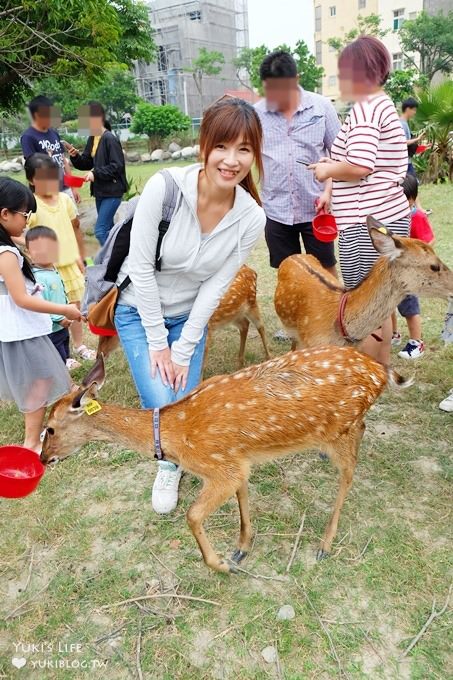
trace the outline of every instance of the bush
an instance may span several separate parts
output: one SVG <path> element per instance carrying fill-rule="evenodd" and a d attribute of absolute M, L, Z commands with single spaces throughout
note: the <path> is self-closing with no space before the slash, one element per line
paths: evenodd
<path fill-rule="evenodd" d="M 138 105 L 132 121 L 131 132 L 138 134 L 144 134 L 148 136 L 150 149 L 159 148 L 162 144 L 164 139 L 173 133 L 185 131 L 189 129 L 191 124 L 191 119 L 180 111 L 176 106 L 170 105 L 158 106 L 143 102 Z"/>

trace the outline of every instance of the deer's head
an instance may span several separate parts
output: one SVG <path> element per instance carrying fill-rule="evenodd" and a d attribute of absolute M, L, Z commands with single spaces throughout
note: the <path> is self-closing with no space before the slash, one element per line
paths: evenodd
<path fill-rule="evenodd" d="M 89 403 L 96 399 L 98 391 L 104 383 L 105 377 L 105 370 L 104 359 L 101 354 L 77 391 L 63 397 L 52 407 L 44 433 L 43 445 L 40 460 L 45 464 L 62 460 L 76 451 L 87 442 L 98 438 L 93 431 L 93 423 L 86 411 L 94 405 Z"/>
<path fill-rule="evenodd" d="M 453 273 L 438 257 L 431 246 L 419 240 L 395 236 L 391 231 L 372 216 L 367 216 L 367 225 L 374 247 L 380 254 L 388 258 L 398 280 L 407 294 L 414 294 L 429 297 L 436 297 L 447 298 L 453 295 Z"/>

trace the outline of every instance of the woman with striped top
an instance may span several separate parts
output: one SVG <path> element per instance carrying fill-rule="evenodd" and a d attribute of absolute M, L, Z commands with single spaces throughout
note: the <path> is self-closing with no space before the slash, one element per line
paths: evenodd
<path fill-rule="evenodd" d="M 320 182 L 333 178 L 332 207 L 339 229 L 339 252 L 342 277 L 347 288 L 355 287 L 364 279 L 379 256 L 372 244 L 366 225 L 366 216 L 372 215 L 386 225 L 397 235 L 409 236 L 410 215 L 409 206 L 401 184 L 407 172 L 407 145 L 394 104 L 382 89 L 390 70 L 390 57 L 387 50 L 379 40 L 371 36 L 362 36 L 346 47 L 340 55 L 338 64 L 340 89 L 343 100 L 355 102 L 332 146 L 330 158 L 323 158 L 311 167 Z M 391 335 L 391 322 L 389 318 L 381 329 L 382 342 L 378 343 L 373 337 L 367 338 L 362 345 L 362 349 L 386 365 L 390 359 Z"/>

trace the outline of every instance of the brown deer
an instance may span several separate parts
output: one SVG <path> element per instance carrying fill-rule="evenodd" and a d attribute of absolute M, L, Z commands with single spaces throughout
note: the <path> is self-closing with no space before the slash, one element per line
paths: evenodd
<path fill-rule="evenodd" d="M 245 348 L 250 322 L 254 324 L 261 338 L 266 359 L 270 358 L 265 331 L 256 297 L 257 289 L 257 273 L 245 264 L 239 270 L 235 278 L 221 299 L 217 308 L 209 321 L 204 360 L 203 371 L 206 363 L 209 345 L 214 331 L 230 324 L 234 324 L 240 330 L 240 344 L 238 356 L 238 367 L 241 368 L 244 364 Z"/>
<path fill-rule="evenodd" d="M 429 297 L 447 297 L 453 294 L 453 273 L 438 257 L 429 245 L 419 240 L 393 236 L 391 232 L 372 217 L 367 217 L 367 224 L 374 246 L 381 255 L 366 278 L 356 287 L 348 291 L 332 276 L 322 268 L 317 259 L 312 256 L 293 255 L 284 260 L 278 269 L 278 281 L 274 299 L 276 311 L 287 331 L 296 340 L 292 347 L 312 347 L 325 344 L 345 345 L 358 342 L 369 335 L 387 319 L 406 295 L 413 294 Z"/>
<path fill-rule="evenodd" d="M 214 331 L 230 324 L 237 326 L 240 332 L 240 345 L 238 357 L 238 367 L 244 366 L 245 348 L 250 322 L 254 324 L 260 335 L 263 345 L 266 359 L 270 358 L 265 332 L 256 297 L 257 284 L 257 273 L 247 265 L 243 265 L 238 272 L 232 283 L 222 298 L 209 323 L 204 360 L 203 371 L 206 363 L 208 350 Z M 118 336 L 100 336 L 98 342 L 97 356 L 103 355 L 105 357 L 109 356 L 119 345 Z"/>
<path fill-rule="evenodd" d="M 248 501 L 248 479 L 252 465 L 303 450 L 320 448 L 328 454 L 340 477 L 338 494 L 317 555 L 319 560 L 329 554 L 337 530 L 341 509 L 352 482 L 360 444 L 365 429 L 364 416 L 384 389 L 388 380 L 401 385 L 405 382 L 390 369 L 352 348 L 340 348 L 333 359 L 331 347 L 293 352 L 227 376 L 216 376 L 204 382 L 182 399 L 155 412 L 104 404 L 98 410 L 97 395 L 104 382 L 104 362 L 101 356 L 84 381 L 78 393 L 65 396 L 52 408 L 45 432 L 41 460 L 46 463 L 62 460 L 86 443 L 92 441 L 119 443 L 150 456 L 162 450 L 163 457 L 203 480 L 203 489 L 187 513 L 187 521 L 201 551 L 206 565 L 217 571 L 230 572 L 248 553 L 252 533 Z M 236 493 L 241 519 L 238 546 L 230 562 L 219 557 L 208 540 L 202 524 L 210 515 Z M 159 413 L 160 427 L 152 421 Z"/>

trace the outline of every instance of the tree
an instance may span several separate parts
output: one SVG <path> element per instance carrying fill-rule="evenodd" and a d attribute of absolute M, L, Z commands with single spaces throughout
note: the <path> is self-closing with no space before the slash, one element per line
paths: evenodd
<path fill-rule="evenodd" d="M 25 97 L 32 91 L 33 81 L 50 76 L 72 78 L 83 75 L 90 81 L 96 81 L 112 64 L 124 64 L 131 66 L 134 59 L 152 60 L 155 52 L 146 6 L 134 0 L 38 0 L 3 0 L 0 11 L 0 109 L 13 110 L 22 104 Z"/>
<path fill-rule="evenodd" d="M 414 95 L 419 86 L 419 81 L 417 73 L 412 69 L 407 70 L 396 70 L 391 72 L 387 81 L 385 84 L 384 89 L 395 104 L 399 104 L 407 98 Z"/>
<path fill-rule="evenodd" d="M 203 46 L 199 51 L 198 57 L 193 60 L 191 68 L 186 70 L 192 73 L 194 81 L 200 97 L 200 102 L 201 116 L 203 113 L 203 78 L 206 76 L 218 75 L 222 70 L 222 66 L 225 62 L 224 55 L 218 51 L 209 51 Z"/>
<path fill-rule="evenodd" d="M 425 12 L 421 12 L 415 20 L 405 21 L 399 33 L 404 55 L 422 75 L 424 75 L 429 83 L 437 72 L 448 74 L 453 72 L 453 12 L 451 11 L 446 15 L 440 14 L 433 16 L 429 15 Z M 418 65 L 413 55 L 415 53 L 419 55 L 420 64 Z"/>
<path fill-rule="evenodd" d="M 264 45 L 253 48 L 242 48 L 237 58 L 233 59 L 233 63 L 237 70 L 236 74 L 239 81 L 243 86 L 252 91 L 260 91 L 261 87 L 261 81 L 259 73 L 260 66 L 265 56 L 269 53 L 269 49 Z M 243 72 L 247 75 L 248 83 L 242 76 Z"/>
<path fill-rule="evenodd" d="M 107 71 L 104 78 L 95 88 L 90 98 L 97 101 L 101 102 L 105 108 L 110 122 L 115 124 L 120 123 L 125 113 L 133 114 L 136 106 L 139 100 L 136 89 L 135 79 L 131 72 L 126 68 L 119 66 L 115 66 Z"/>
<path fill-rule="evenodd" d="M 382 19 L 380 15 L 375 14 L 371 14 L 364 17 L 360 15 L 357 18 L 357 26 L 341 37 L 335 37 L 327 40 L 328 45 L 333 49 L 339 52 L 348 44 L 354 41 L 360 35 L 372 35 L 379 38 L 384 37 L 389 31 L 381 28 Z"/>
<path fill-rule="evenodd" d="M 420 93 L 416 117 L 416 122 L 423 127 L 425 137 L 432 146 L 427 171 L 424 178 L 428 181 L 435 181 L 448 175 L 452 180 L 453 172 L 453 152 L 450 133 L 453 128 L 453 81 L 449 80 L 436 87 L 432 87 L 425 91 Z"/>
<path fill-rule="evenodd" d="M 149 140 L 149 148 L 158 148 L 164 138 L 174 133 L 187 130 L 191 124 L 191 119 L 180 111 L 180 109 L 172 105 L 163 105 L 161 106 L 150 104 L 146 102 L 142 102 L 138 104 L 132 120 L 131 131 L 137 134 L 144 134 L 148 136 Z"/>
<path fill-rule="evenodd" d="M 324 69 L 316 63 L 316 59 L 309 51 L 308 47 L 304 41 L 298 39 L 295 48 L 292 52 L 294 58 L 295 58 L 299 75 L 299 83 L 304 89 L 312 92 L 316 90 L 324 73 Z"/>

